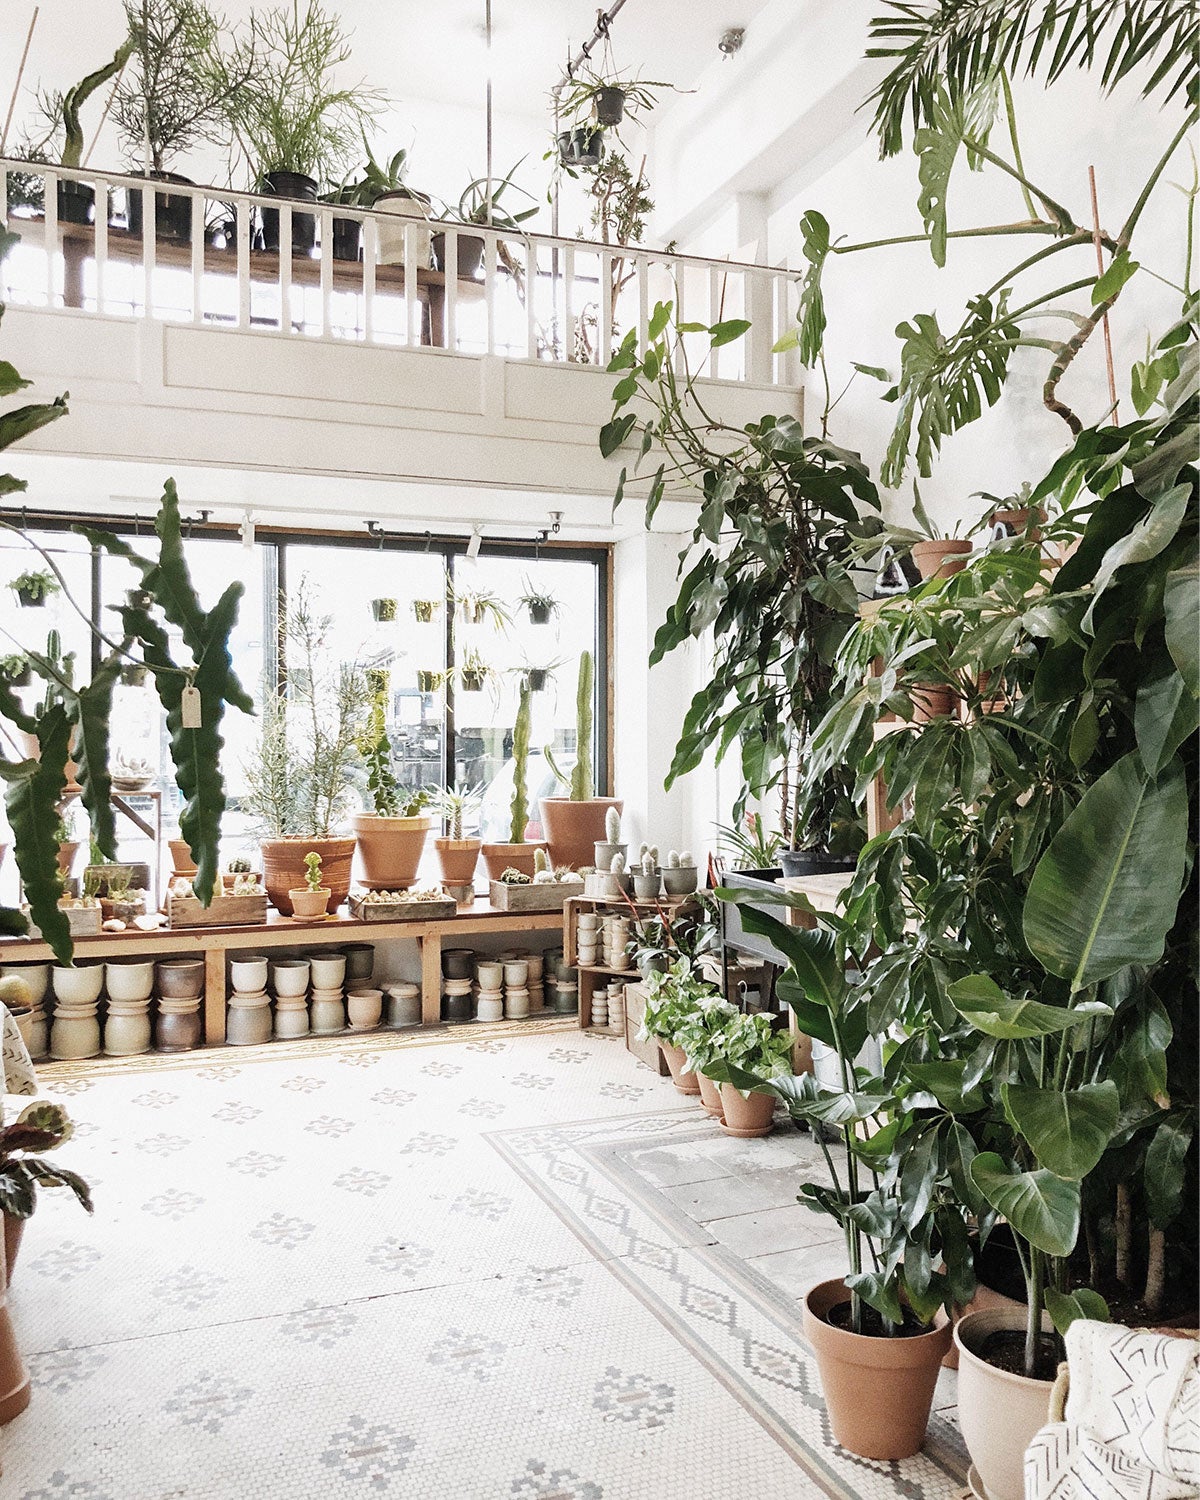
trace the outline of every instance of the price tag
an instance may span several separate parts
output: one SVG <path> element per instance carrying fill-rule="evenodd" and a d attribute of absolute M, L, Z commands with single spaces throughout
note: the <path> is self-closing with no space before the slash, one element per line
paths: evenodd
<path fill-rule="evenodd" d="M 186 729 L 198 729 L 202 727 L 202 705 L 201 694 L 195 686 L 189 685 L 183 689 L 181 697 L 181 707 L 182 727 Z"/>

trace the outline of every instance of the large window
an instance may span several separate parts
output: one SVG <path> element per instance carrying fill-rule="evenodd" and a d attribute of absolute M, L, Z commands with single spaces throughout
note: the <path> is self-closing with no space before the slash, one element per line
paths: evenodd
<path fill-rule="evenodd" d="M 606 790 L 606 552 L 600 548 L 537 546 L 485 540 L 480 556 L 470 559 L 460 541 L 260 532 L 249 548 L 228 531 L 197 526 L 187 542 L 187 556 L 203 604 L 210 606 L 233 578 L 246 588 L 231 646 L 235 669 L 258 703 L 286 683 L 289 666 L 278 623 L 291 602 L 302 597 L 330 621 L 326 647 L 337 660 L 369 668 L 382 694 L 395 774 L 406 788 L 453 786 L 478 791 L 468 830 L 496 840 L 508 839 L 512 778 L 512 735 L 522 686 L 529 686 L 532 720 L 529 786 L 532 816 L 537 817 L 537 798 L 556 789 L 554 766 L 568 775 L 576 754 L 576 679 L 582 651 L 595 656 L 593 755 L 598 791 Z M 84 614 L 111 638 L 120 635 L 114 610 L 137 577 L 122 559 L 91 555 L 84 539 L 49 524 L 35 534 L 63 570 L 78 610 L 59 595 L 42 608 L 22 609 L 9 589 L 0 589 L 0 622 L 5 652 L 45 651 L 50 630 L 58 633 L 60 651 L 75 651 L 84 677 L 104 649 L 92 640 Z M 111 762 L 132 816 L 118 816 L 119 848 L 124 858 L 147 859 L 160 810 L 165 837 L 175 834 L 179 808 L 162 717 L 151 686 L 129 671 L 115 690 Z M 256 833 L 241 800 L 258 746 L 259 722 L 231 709 L 225 717 L 223 764 L 230 800 L 224 826 L 224 858 L 253 848 Z M 42 563 L 16 538 L 5 546 L 9 579 Z M 68 817 L 72 837 L 87 841 L 87 819 L 77 804 Z M 136 526 L 108 522 L 136 545 Z M 25 696 L 36 703 L 37 679 Z"/>

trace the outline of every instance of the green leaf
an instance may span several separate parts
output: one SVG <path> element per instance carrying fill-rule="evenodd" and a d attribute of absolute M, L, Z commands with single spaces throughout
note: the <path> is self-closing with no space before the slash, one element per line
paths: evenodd
<path fill-rule="evenodd" d="M 1129 964 L 1154 965 L 1162 956 L 1166 935 L 1175 920 L 1184 875 L 1188 818 L 1186 779 L 1177 760 L 1154 783 L 1148 779 L 1135 752 L 1122 757 L 1087 791 L 1059 829 L 1035 869 L 1025 901 L 1023 928 L 1027 945 L 1048 972 L 1070 981 L 1073 991 L 1091 986 Z"/>
<path fill-rule="evenodd" d="M 1168 1228 L 1181 1212 L 1186 1176 L 1186 1162 L 1194 1131 L 1193 1121 L 1185 1115 L 1173 1115 L 1165 1119 L 1155 1132 L 1146 1153 L 1143 1182 L 1146 1201 L 1152 1223 L 1159 1229 Z"/>
<path fill-rule="evenodd" d="M 999 76 L 994 74 L 970 95 L 952 97 L 944 90 L 939 90 L 933 105 L 931 124 L 916 131 L 913 147 L 919 157 L 919 180 L 921 185 L 918 206 L 926 230 L 930 237 L 930 249 L 935 265 L 945 266 L 947 235 L 947 200 L 950 176 L 959 151 L 968 136 L 979 145 L 985 144 L 997 109 L 999 97 Z M 971 163 L 977 169 L 982 163 L 977 159 Z"/>
<path fill-rule="evenodd" d="M 1200 700 L 1188 691 L 1181 673 L 1168 669 L 1159 676 L 1143 680 L 1138 689 L 1135 706 L 1135 729 L 1141 761 L 1148 775 L 1156 778 L 1174 756 L 1176 752 L 1196 731 L 1200 723 Z"/>
<path fill-rule="evenodd" d="M 1001 1090 L 1008 1119 L 1031 1146 L 1039 1165 L 1061 1177 L 1081 1180 L 1099 1163 L 1116 1128 L 1121 1101 L 1115 1083 L 1107 1081 L 1065 1091 L 1004 1083 Z"/>
<path fill-rule="evenodd" d="M 817 211 L 809 210 L 801 217 L 802 252 L 808 264 L 801 283 L 797 315 L 797 341 L 801 362 L 806 368 L 814 366 L 821 354 L 826 323 L 826 315 L 822 286 L 822 276 L 826 260 L 831 250 L 830 231 L 827 220 Z"/>
<path fill-rule="evenodd" d="M 1149 561 L 1160 554 L 1176 536 L 1182 524 L 1191 494 L 1191 484 L 1180 484 L 1159 497 L 1147 515 L 1110 547 L 1104 555 L 1093 581 L 1091 602 L 1080 626 L 1087 633 L 1093 633 L 1094 610 L 1119 568 Z"/>
<path fill-rule="evenodd" d="M 1104 1298 L 1089 1288 L 1081 1288 L 1069 1293 L 1060 1292 L 1051 1285 L 1044 1289 L 1045 1306 L 1059 1335 L 1064 1335 L 1071 1324 L 1078 1319 L 1106 1322 L 1110 1321 L 1109 1308 Z"/>
<path fill-rule="evenodd" d="M 847 1288 L 858 1295 L 867 1305 L 872 1307 L 891 1323 L 900 1324 L 903 1319 L 903 1311 L 896 1279 L 877 1272 L 866 1272 L 855 1275 L 847 1275 L 844 1280 Z"/>
<path fill-rule="evenodd" d="M 1094 308 L 1114 298 L 1139 268 L 1139 263 L 1131 259 L 1127 249 L 1121 249 L 1092 287 L 1091 301 Z"/>
<path fill-rule="evenodd" d="M 606 458 L 611 457 L 622 445 L 637 421 L 637 414 L 632 411 L 607 423 L 601 428 L 599 436 L 599 446 L 602 456 Z"/>
<path fill-rule="evenodd" d="M 55 704 L 36 726 L 41 758 L 10 762 L 0 759 L 0 774 L 7 783 L 5 806 L 14 838 L 14 851 L 32 918 L 61 965 L 70 965 L 73 951 L 68 919 L 57 903 L 62 890 L 58 861 L 58 844 L 54 834 L 59 820 L 58 805 L 64 789 L 70 726 L 64 707 Z"/>
<path fill-rule="evenodd" d="M 80 691 L 65 693 L 64 698 L 73 722 L 72 754 L 77 764 L 77 778 L 95 842 L 107 859 L 116 859 L 116 829 L 111 797 L 112 785 L 109 769 L 109 734 L 113 691 L 122 663 L 122 657 L 114 652 L 100 667 L 90 683 Z"/>
<path fill-rule="evenodd" d="M 1165 582 L 1163 602 L 1167 647 L 1192 696 L 1200 696 L 1200 562 L 1169 572 Z"/>
<path fill-rule="evenodd" d="M 1009 1166 L 998 1153 L 987 1152 L 976 1155 L 971 1166 L 972 1180 L 987 1202 L 1007 1219 L 1015 1233 L 1032 1245 L 1052 1256 L 1065 1257 L 1073 1250 L 1078 1235 L 1081 1203 L 1079 1183 L 1066 1180 L 1044 1169 L 1024 1173 Z"/>
<path fill-rule="evenodd" d="M 647 336 L 650 341 L 657 340 L 665 330 L 670 319 L 673 307 L 673 302 L 656 301 L 655 305 L 647 326 Z"/>
<path fill-rule="evenodd" d="M 0 451 L 67 414 L 66 397 L 59 397 L 53 403 L 29 405 L 0 414 Z"/>
<path fill-rule="evenodd" d="M 710 343 L 712 348 L 717 348 L 732 342 L 742 337 L 753 326 L 748 320 L 740 319 L 722 321 L 710 326 Z"/>
<path fill-rule="evenodd" d="M 963 1083 L 966 1064 L 964 1059 L 949 1059 L 917 1063 L 906 1062 L 903 1071 L 905 1077 L 910 1079 L 921 1089 L 933 1095 L 941 1106 L 952 1114 L 971 1113 L 983 1107 L 986 1101 L 979 1090 L 964 1091 Z"/>
<path fill-rule="evenodd" d="M 947 992 L 957 1011 L 979 1031 L 1002 1040 L 1013 1040 L 1056 1034 L 1083 1023 L 1098 1013 L 1107 1013 L 1107 1007 L 1076 1008 L 1072 1009 L 1047 1005 L 1031 999 L 1014 999 L 1006 995 L 988 975 L 977 974 L 960 980 L 949 986 Z"/>
<path fill-rule="evenodd" d="M 638 385 L 638 378 L 636 373 L 631 373 L 618 382 L 612 393 L 612 399 L 616 408 L 624 405 L 637 393 Z"/>

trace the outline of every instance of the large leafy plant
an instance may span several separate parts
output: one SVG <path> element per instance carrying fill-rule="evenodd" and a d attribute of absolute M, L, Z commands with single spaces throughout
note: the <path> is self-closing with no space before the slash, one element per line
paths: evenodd
<path fill-rule="evenodd" d="M 78 1174 L 44 1159 L 42 1153 L 56 1149 L 70 1139 L 74 1128 L 66 1112 L 61 1106 L 39 1099 L 25 1107 L 13 1123 L 0 1123 L 0 1212 L 21 1220 L 31 1217 L 36 1210 L 38 1187 L 66 1186 L 89 1215 L 94 1210 L 88 1186 Z"/>

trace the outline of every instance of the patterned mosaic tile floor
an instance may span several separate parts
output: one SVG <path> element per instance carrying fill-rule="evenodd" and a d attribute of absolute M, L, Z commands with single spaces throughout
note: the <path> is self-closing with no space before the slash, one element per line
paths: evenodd
<path fill-rule="evenodd" d="M 289 1044 L 187 1059 L 145 1059 L 96 1070 L 68 1064 L 44 1070 L 48 1095 L 65 1097 L 80 1126 L 69 1159 L 95 1186 L 94 1220 L 58 1195 L 46 1195 L 24 1245 L 10 1302 L 35 1385 L 33 1406 L 0 1434 L 4 1500 L 475 1500 L 720 1500 L 747 1492 L 761 1500 L 812 1495 L 946 1500 L 961 1493 L 965 1463 L 949 1406 L 936 1415 L 925 1452 L 899 1466 L 858 1461 L 831 1444 L 794 1297 L 838 1265 L 826 1224 L 795 1206 L 795 1182 L 813 1147 L 791 1131 L 760 1142 L 732 1142 L 613 1040 L 536 1022 L 520 1028 Z"/>

